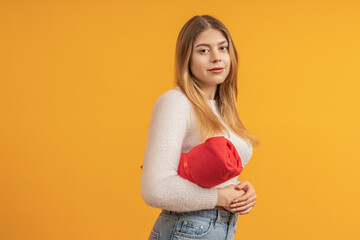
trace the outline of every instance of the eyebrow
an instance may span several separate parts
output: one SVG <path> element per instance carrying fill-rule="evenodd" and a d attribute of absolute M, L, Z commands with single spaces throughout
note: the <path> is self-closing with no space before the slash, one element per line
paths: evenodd
<path fill-rule="evenodd" d="M 202 44 L 198 44 L 195 48 L 202 46 L 205 46 L 210 47 L 210 45 L 209 44 L 201 43 Z M 226 41 L 228 40 L 225 40 L 218 43 L 218 45 L 220 45 L 228 42 Z"/>

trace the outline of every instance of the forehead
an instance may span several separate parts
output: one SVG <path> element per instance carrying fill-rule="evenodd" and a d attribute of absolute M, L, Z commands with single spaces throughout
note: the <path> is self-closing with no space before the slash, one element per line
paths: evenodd
<path fill-rule="evenodd" d="M 203 43 L 216 44 L 225 40 L 226 40 L 226 38 L 224 34 L 220 31 L 215 29 L 211 29 L 211 28 L 200 33 L 195 40 L 194 44 Z"/>

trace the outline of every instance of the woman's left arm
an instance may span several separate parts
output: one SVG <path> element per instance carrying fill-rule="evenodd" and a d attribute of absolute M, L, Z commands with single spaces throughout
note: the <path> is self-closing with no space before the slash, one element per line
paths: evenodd
<path fill-rule="evenodd" d="M 242 196 L 233 200 L 231 205 L 230 206 L 230 211 L 239 215 L 243 215 L 249 213 L 253 208 L 256 202 L 257 196 L 255 192 L 255 190 L 251 183 L 247 181 L 243 181 L 245 182 L 241 182 L 235 187 L 239 190 L 244 190 L 245 194 Z"/>

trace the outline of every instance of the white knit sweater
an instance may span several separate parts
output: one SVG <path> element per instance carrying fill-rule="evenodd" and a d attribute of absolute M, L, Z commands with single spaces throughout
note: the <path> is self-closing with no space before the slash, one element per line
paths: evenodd
<path fill-rule="evenodd" d="M 181 177 L 177 173 L 178 166 L 180 158 L 182 152 L 189 152 L 192 148 L 201 143 L 201 137 L 199 129 L 196 128 L 195 117 L 189 100 L 182 92 L 178 86 L 163 93 L 156 101 L 153 108 L 148 131 L 148 135 L 143 165 L 141 183 L 141 194 L 143 198 L 148 205 L 167 210 L 180 212 L 185 211 L 191 211 L 215 208 L 217 200 L 217 188 L 225 187 L 231 184 L 238 184 L 237 176 L 224 183 L 212 188 L 204 188 Z M 252 153 L 252 146 L 236 134 L 229 130 L 230 136 L 225 132 L 221 135 L 231 141 L 236 148 L 242 160 L 243 166 L 250 160 Z M 216 100 L 208 100 L 213 110 L 217 116 L 220 116 L 216 106 Z"/>

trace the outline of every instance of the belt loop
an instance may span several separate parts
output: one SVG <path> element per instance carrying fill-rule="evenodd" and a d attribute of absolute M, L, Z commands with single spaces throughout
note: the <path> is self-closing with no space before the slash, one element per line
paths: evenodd
<path fill-rule="evenodd" d="M 217 210 L 215 207 L 216 215 L 217 215 L 215 220 L 214 223 L 214 230 L 216 228 L 216 224 L 220 217 L 220 213 L 218 208 Z"/>

